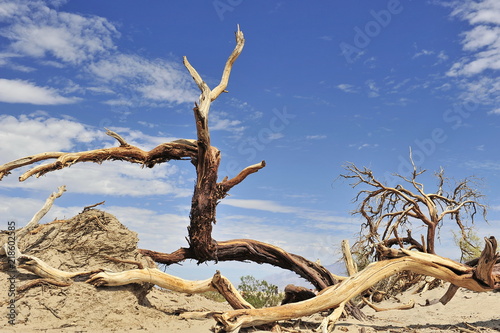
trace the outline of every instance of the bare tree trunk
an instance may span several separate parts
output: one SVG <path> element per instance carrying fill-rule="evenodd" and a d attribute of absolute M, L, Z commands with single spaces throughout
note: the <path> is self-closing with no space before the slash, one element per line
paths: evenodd
<path fill-rule="evenodd" d="M 430 224 L 428 225 L 427 236 L 427 248 L 426 246 L 427 253 L 434 254 L 435 254 L 435 240 L 436 224 Z"/>

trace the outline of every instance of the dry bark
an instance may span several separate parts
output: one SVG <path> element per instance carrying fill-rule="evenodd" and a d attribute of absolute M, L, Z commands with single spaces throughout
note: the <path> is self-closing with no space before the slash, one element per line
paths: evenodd
<path fill-rule="evenodd" d="M 383 279 L 402 271 L 409 270 L 419 274 L 432 276 L 449 282 L 457 286 L 479 292 L 490 291 L 494 289 L 500 289 L 500 265 L 490 265 L 479 267 L 470 267 L 436 255 L 404 250 L 397 251 L 389 249 L 387 255 L 397 256 L 397 258 L 372 263 L 368 267 L 338 284 L 322 291 L 314 298 L 304 301 L 271 308 L 247 310 L 235 310 L 214 316 L 218 323 L 219 331 L 231 332 L 236 331 L 240 328 L 266 324 L 276 321 L 307 316 L 323 310 L 344 306 L 348 301 Z M 496 261 L 496 242 L 490 241 L 489 250 L 483 252 L 482 258 L 486 262 Z M 491 272 L 490 276 L 484 276 L 483 271 Z"/>
<path fill-rule="evenodd" d="M 217 254 L 217 261 L 252 261 L 258 263 L 265 263 L 293 271 L 314 285 L 319 291 L 338 282 L 334 275 L 322 266 L 297 255 L 289 253 L 278 247 L 265 243 L 254 240 L 246 239 L 236 239 L 234 240 L 217 242 L 215 246 Z M 169 254 L 147 250 L 140 250 L 142 254 L 150 256 L 154 261 L 168 265 L 190 259 L 198 259 L 194 252 L 188 248 L 182 248 Z"/>

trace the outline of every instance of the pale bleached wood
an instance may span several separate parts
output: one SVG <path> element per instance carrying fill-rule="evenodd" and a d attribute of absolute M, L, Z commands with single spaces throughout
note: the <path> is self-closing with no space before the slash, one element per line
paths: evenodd
<path fill-rule="evenodd" d="M 85 271 L 68 272 L 54 268 L 35 256 L 25 255 L 21 254 L 19 258 L 19 264 L 17 267 L 28 271 L 44 279 L 65 283 L 71 283 L 73 278 L 80 276 L 92 276 L 85 282 L 98 286 L 120 286 L 135 283 L 151 283 L 163 288 L 174 291 L 191 294 L 213 291 L 218 292 L 225 297 L 229 304 L 235 309 L 251 309 L 255 308 L 251 304 L 247 302 L 229 280 L 217 271 L 213 277 L 205 280 L 185 280 L 163 272 L 155 268 L 143 268 L 117 272 L 105 271 L 101 269 Z"/>
<path fill-rule="evenodd" d="M 120 286 L 135 283 L 151 283 L 163 288 L 174 291 L 183 293 L 194 294 L 202 293 L 212 291 L 218 292 L 225 297 L 228 302 L 233 308 L 240 309 L 253 309 L 253 306 L 247 302 L 229 280 L 218 272 L 211 278 L 204 280 L 185 280 L 163 272 L 155 268 L 145 268 L 141 269 L 137 269 L 120 272 L 115 272 L 103 271 L 96 274 L 86 281 L 96 286 Z"/>
<path fill-rule="evenodd" d="M 28 271 L 40 277 L 62 282 L 70 282 L 74 277 L 84 275 L 90 275 L 96 271 L 86 271 L 68 272 L 57 269 L 49 265 L 42 260 L 34 256 L 29 255 L 21 254 L 18 259 L 19 263 L 17 267 Z"/>
<path fill-rule="evenodd" d="M 260 162 L 242 169 L 239 174 L 231 179 L 224 178 L 223 181 L 217 184 L 221 190 L 222 193 L 220 194 L 221 198 L 226 195 L 229 190 L 236 185 L 242 182 L 249 175 L 258 171 L 266 166 L 265 160 Z"/>
<path fill-rule="evenodd" d="M 322 333 L 328 333 L 333 332 L 334 328 L 335 328 L 335 324 L 343 313 L 346 303 L 347 302 L 343 302 L 339 304 L 339 305 L 332 313 L 323 319 L 320 325 L 316 330 L 317 331 L 321 330 Z"/>
<path fill-rule="evenodd" d="M 244 47 L 245 41 L 243 33 L 240 29 L 239 24 L 235 33 L 236 45 L 233 51 L 229 57 L 224 68 L 221 80 L 218 86 L 213 89 L 210 94 L 210 98 L 213 102 L 222 92 L 225 92 L 227 87 L 232 67 L 234 63 L 241 53 Z"/>
<path fill-rule="evenodd" d="M 52 207 L 54 202 L 57 198 L 61 197 L 66 190 L 66 185 L 61 185 L 63 186 L 58 187 L 58 191 L 51 194 L 46 200 L 43 206 L 33 217 L 28 223 L 25 227 L 18 231 L 16 236 L 20 239 L 26 235 L 29 232 L 39 226 L 39 221 L 43 218 Z"/>
<path fill-rule="evenodd" d="M 348 272 L 349 277 L 357 273 L 358 271 L 356 264 L 352 258 L 352 254 L 350 248 L 349 241 L 347 240 L 342 240 L 341 245 L 345 263 L 347 272 Z"/>
<path fill-rule="evenodd" d="M 429 275 L 477 292 L 489 291 L 493 289 L 476 280 L 472 276 L 472 269 L 467 273 L 456 272 L 448 268 L 456 266 L 450 263 L 443 264 L 442 258 L 437 260 L 441 265 L 429 260 L 433 255 L 429 257 L 412 256 L 412 253 L 407 253 L 407 256 L 373 263 L 368 266 L 362 271 L 336 285 L 323 290 L 314 298 L 304 301 L 271 308 L 248 310 L 236 310 L 227 312 L 221 315 L 215 315 L 219 328 L 227 332 L 236 331 L 243 327 L 257 326 L 277 321 L 308 316 L 318 312 L 337 307 L 341 304 L 346 302 L 383 279 L 402 271 L 409 270 L 418 274 Z"/>

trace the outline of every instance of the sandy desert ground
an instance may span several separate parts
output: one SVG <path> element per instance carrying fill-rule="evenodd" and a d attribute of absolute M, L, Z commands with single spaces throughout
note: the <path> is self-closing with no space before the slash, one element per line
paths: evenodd
<path fill-rule="evenodd" d="M 185 333 L 210 332 L 215 321 L 209 318 L 201 320 L 180 318 L 179 314 L 187 312 L 225 311 L 231 308 L 226 304 L 213 301 L 199 295 L 187 295 L 154 288 L 147 297 L 147 304 L 139 305 L 136 297 L 130 287 L 96 288 L 84 283 L 76 283 L 69 287 L 41 286 L 30 289 L 15 303 L 18 314 L 15 325 L 9 325 L 3 316 L 4 322 L 0 327 L 1 332 L 123 332 L 174 332 Z M 351 318 L 342 319 L 337 323 L 335 332 L 363 332 L 388 332 L 500 332 L 500 292 L 477 293 L 461 289 L 445 307 L 441 303 L 425 307 L 426 300 L 440 297 L 446 288 L 438 288 L 421 295 L 408 292 L 398 296 L 399 301 L 405 303 L 412 298 L 416 304 L 413 309 L 376 312 L 367 306 L 362 309 L 371 320 L 361 322 Z M 323 318 L 319 313 L 311 316 L 281 323 L 286 332 L 314 332 Z M 392 307 L 398 304 L 398 300 L 389 300 L 378 304 L 383 307 Z M 257 329 L 241 330 L 252 333 L 262 331 Z M 2 304 L 3 312 L 7 311 L 6 304 Z M 1 292 L 5 295 L 5 289 L 3 285 Z M 2 272 L 1 278 L 6 278 Z"/>

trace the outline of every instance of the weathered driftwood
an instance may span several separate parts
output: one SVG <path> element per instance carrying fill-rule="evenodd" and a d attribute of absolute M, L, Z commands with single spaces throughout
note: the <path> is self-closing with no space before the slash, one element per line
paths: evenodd
<path fill-rule="evenodd" d="M 347 240 L 342 240 L 341 245 L 345 264 L 348 275 L 351 276 L 357 273 L 358 269 L 356 264 L 352 257 L 351 249 L 350 248 L 349 241 Z"/>
<path fill-rule="evenodd" d="M 222 276 L 219 271 L 211 278 L 205 280 L 191 281 L 182 279 L 163 272 L 155 268 L 145 268 L 141 269 L 137 269 L 120 272 L 113 272 L 103 271 L 96 274 L 86 281 L 96 286 L 119 286 L 134 283 L 151 283 L 163 288 L 178 292 L 191 294 L 202 293 L 210 291 L 217 291 L 223 295 L 231 306 L 236 309 L 251 309 L 254 307 L 246 301 L 226 277 Z"/>
<path fill-rule="evenodd" d="M 341 306 L 354 297 L 383 279 L 402 271 L 409 270 L 419 274 L 432 276 L 449 282 L 457 286 L 480 292 L 489 291 L 500 288 L 500 265 L 491 265 L 491 261 L 496 262 L 498 258 L 496 252 L 496 242 L 493 237 L 486 240 L 488 244 L 483 252 L 482 259 L 488 264 L 470 267 L 436 255 L 404 250 L 398 251 L 390 250 L 387 254 L 394 254 L 398 258 L 376 262 L 371 264 L 363 270 L 334 286 L 327 288 L 319 293 L 316 297 L 297 303 L 287 304 L 282 306 L 262 309 L 236 310 L 214 315 L 218 323 L 219 330 L 229 332 L 236 331 L 243 327 L 257 326 L 276 321 L 307 316 L 324 310 Z"/>
<path fill-rule="evenodd" d="M 196 157 L 196 140 L 178 140 L 171 142 L 161 144 L 149 151 L 145 151 L 137 147 L 128 144 L 123 138 L 113 131 L 107 130 L 106 134 L 118 140 L 121 145 L 118 147 L 106 148 L 80 152 L 47 152 L 25 157 L 2 165 L 0 165 L 0 180 L 14 169 L 33 164 L 42 161 L 54 159 L 57 161 L 50 163 L 39 165 L 30 169 L 19 177 L 19 181 L 23 181 L 32 176 L 39 177 L 49 172 L 65 168 L 77 163 L 84 162 L 90 162 L 101 163 L 108 160 L 119 160 L 142 164 L 147 167 L 152 167 L 157 164 L 172 160 L 178 160 Z"/>
<path fill-rule="evenodd" d="M 33 256 L 21 254 L 18 260 L 19 263 L 17 267 L 28 271 L 40 277 L 42 279 L 36 279 L 21 288 L 26 289 L 32 286 L 43 282 L 61 286 L 66 286 L 73 282 L 74 278 L 80 276 L 89 276 L 86 282 L 98 286 L 120 286 L 135 283 L 151 283 L 163 288 L 178 292 L 192 294 L 213 291 L 218 292 L 225 297 L 229 304 L 235 309 L 253 309 L 252 305 L 246 301 L 228 279 L 222 275 L 218 270 L 213 277 L 205 280 L 194 281 L 186 280 L 167 274 L 155 268 L 142 268 L 118 272 L 112 272 L 99 269 L 88 271 L 67 272 L 50 266 L 42 260 Z"/>
<path fill-rule="evenodd" d="M 74 278 L 78 276 L 85 275 L 89 275 L 97 271 L 86 271 L 68 272 L 64 271 L 54 268 L 47 264 L 42 260 L 34 256 L 21 254 L 18 259 L 18 263 L 17 267 L 24 269 L 31 272 L 40 277 L 62 282 L 70 282 Z"/>
<path fill-rule="evenodd" d="M 290 284 L 286 286 L 284 290 L 285 296 L 282 301 L 281 304 L 282 305 L 290 303 L 294 303 L 309 299 L 314 297 L 317 295 L 312 291 L 304 287 L 303 287 Z"/>

